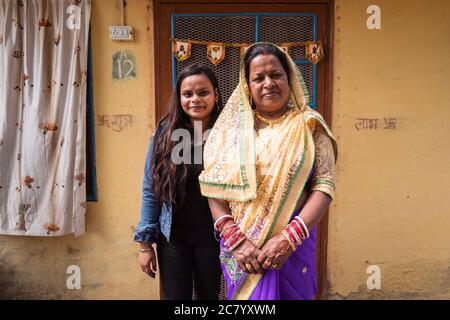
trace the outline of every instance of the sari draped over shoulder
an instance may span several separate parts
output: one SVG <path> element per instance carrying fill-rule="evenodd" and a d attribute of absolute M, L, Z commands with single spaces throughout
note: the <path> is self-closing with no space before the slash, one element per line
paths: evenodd
<path fill-rule="evenodd" d="M 315 157 L 314 131 L 320 126 L 322 130 L 332 141 L 335 156 L 337 156 L 337 149 L 334 137 L 321 115 L 308 106 L 309 98 L 303 78 L 297 67 L 290 57 L 286 54 L 290 70 L 290 96 L 287 111 L 275 125 L 255 131 L 255 115 L 250 103 L 249 88 L 245 77 L 244 64 L 241 59 L 240 82 L 232 94 L 210 133 L 204 149 L 204 170 L 199 177 L 202 194 L 207 197 L 227 200 L 236 223 L 247 238 L 260 248 L 273 236 L 281 232 L 291 219 L 313 168 Z M 299 256 L 315 255 L 315 227 L 310 236 L 288 260 L 281 270 L 269 270 L 263 275 L 247 274 L 241 270 L 235 259 L 225 247 L 221 246 L 221 260 L 226 279 L 229 299 L 280 299 L 280 293 L 273 289 L 273 281 L 281 282 L 280 273 L 285 273 L 299 264 Z M 319 182 L 332 198 L 334 194 L 334 182 L 325 178 Z M 305 268 L 315 268 L 315 264 L 307 266 L 302 262 Z M 291 299 L 299 298 L 294 294 Z M 309 272 L 315 277 L 316 272 Z"/>

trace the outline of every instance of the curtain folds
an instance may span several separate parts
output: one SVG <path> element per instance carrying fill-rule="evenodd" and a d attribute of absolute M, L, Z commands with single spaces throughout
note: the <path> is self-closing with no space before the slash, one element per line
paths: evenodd
<path fill-rule="evenodd" d="M 86 93 L 88 38 L 91 0 L 0 0 L 0 234 L 39 236 L 56 236 L 73 233 L 77 236 L 85 233 L 86 194 Z"/>

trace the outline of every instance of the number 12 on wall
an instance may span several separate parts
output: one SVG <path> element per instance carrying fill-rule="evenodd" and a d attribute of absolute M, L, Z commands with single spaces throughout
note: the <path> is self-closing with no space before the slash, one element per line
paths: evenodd
<path fill-rule="evenodd" d="M 117 52 L 113 55 L 112 76 L 113 80 L 125 80 L 136 77 L 135 58 L 133 54 L 127 51 L 122 50 L 122 51 Z"/>

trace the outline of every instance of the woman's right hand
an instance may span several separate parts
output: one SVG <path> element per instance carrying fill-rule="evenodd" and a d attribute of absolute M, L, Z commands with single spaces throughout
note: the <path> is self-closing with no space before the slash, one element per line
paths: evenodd
<path fill-rule="evenodd" d="M 259 273 L 263 274 L 264 270 L 260 264 L 257 259 L 260 251 L 252 242 L 247 239 L 245 239 L 239 246 L 234 249 L 231 253 L 234 257 L 239 265 L 241 269 L 247 273 L 251 273 L 255 274 Z"/>
<path fill-rule="evenodd" d="M 156 255 L 154 250 L 151 246 L 151 250 L 143 252 L 140 251 L 139 254 L 138 259 L 140 267 L 141 265 L 141 270 L 149 275 L 150 277 L 155 278 L 156 270 L 157 272 Z"/>
<path fill-rule="evenodd" d="M 244 241 L 231 251 L 231 253 L 234 257 L 239 265 L 241 269 L 247 273 L 262 273 L 265 271 L 260 264 L 257 259 L 260 251 L 252 242 L 246 239 Z M 208 202 L 215 221 L 224 215 L 224 213 L 231 216 L 231 214 L 228 202 L 222 199 L 208 198 Z M 220 229 L 221 233 L 236 224 L 233 219 L 224 222 Z"/>

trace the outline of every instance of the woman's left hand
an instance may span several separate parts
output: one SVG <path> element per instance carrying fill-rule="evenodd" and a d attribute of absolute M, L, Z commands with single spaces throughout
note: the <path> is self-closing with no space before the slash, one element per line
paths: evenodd
<path fill-rule="evenodd" d="M 265 245 L 261 248 L 257 259 L 264 269 L 280 269 L 287 260 L 292 253 L 292 249 L 288 241 L 282 234 L 278 234 L 269 239 Z"/>

